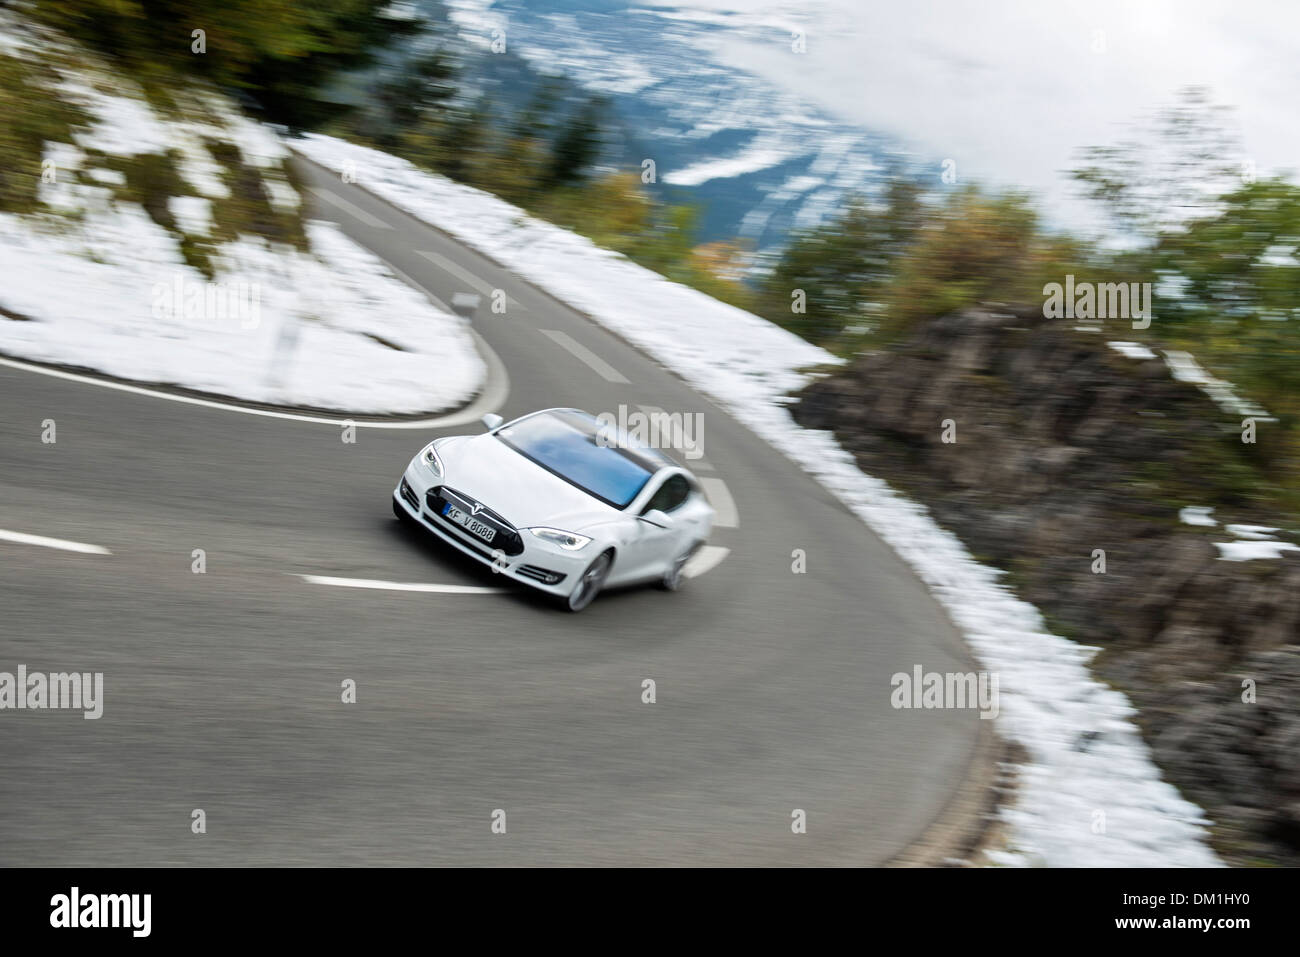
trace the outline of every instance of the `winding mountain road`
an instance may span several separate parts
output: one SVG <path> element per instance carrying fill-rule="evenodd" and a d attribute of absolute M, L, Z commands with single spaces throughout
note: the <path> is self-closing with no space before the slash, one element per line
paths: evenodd
<path fill-rule="evenodd" d="M 330 417 L 257 415 L 0 363 L 0 533 L 0 605 L 0 670 L 104 672 L 103 717 L 86 721 L 77 711 L 0 711 L 0 865 L 877 864 L 892 860 L 942 815 L 967 772 L 982 729 L 975 711 L 893 710 L 889 680 L 894 672 L 975 670 L 953 626 L 911 571 L 831 494 L 708 400 L 628 344 L 454 240 L 304 160 L 312 206 L 442 304 L 463 291 L 485 297 L 474 324 L 494 365 L 489 389 L 469 413 L 433 424 L 359 428 L 351 445 Z M 390 492 L 406 460 L 431 437 L 479 429 L 463 422 L 493 408 L 506 417 L 561 404 L 617 413 L 619 406 L 704 414 L 703 463 L 693 463 L 722 514 L 710 561 L 675 595 L 648 588 L 603 594 L 583 615 L 568 615 L 405 528 L 391 515 Z M 495 288 L 508 295 L 507 315 L 493 316 L 486 302 Z M 807 812 L 807 834 L 791 833 L 793 810 Z M 75 552 L 25 535 L 99 547 Z M 807 574 L 792 573 L 793 550 L 806 550 Z M 42 443 L 43 421 L 57 422 L 57 443 Z M 355 680 L 356 703 L 342 703 L 341 685 Z M 192 833 L 193 810 L 204 810 L 206 833 Z M 505 810 L 506 834 L 492 832 L 495 810 Z M 644 680 L 655 681 L 656 702 L 642 703 Z M 204 550 L 206 573 L 194 574 L 194 549 Z"/>

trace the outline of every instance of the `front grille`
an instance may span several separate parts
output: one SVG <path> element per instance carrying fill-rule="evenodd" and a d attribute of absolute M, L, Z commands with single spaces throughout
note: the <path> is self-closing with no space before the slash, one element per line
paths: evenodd
<path fill-rule="evenodd" d="M 519 575 L 530 578 L 549 585 L 559 584 L 568 576 L 564 574 L 536 566 L 528 565 L 521 565 L 516 570 Z"/>
<path fill-rule="evenodd" d="M 488 508 L 480 506 L 479 511 L 474 515 L 474 506 L 478 504 L 475 500 L 450 488 L 434 486 L 426 495 L 427 508 L 445 526 L 459 533 L 462 537 L 477 541 L 479 545 L 497 549 L 509 557 L 523 552 L 524 546 L 519 532 L 498 514 Z M 469 534 L 466 530 L 442 517 L 442 510 L 448 503 L 465 512 L 473 514 L 475 518 L 494 528 L 497 533 L 490 544 Z"/>
<path fill-rule="evenodd" d="M 403 478 L 400 484 L 400 493 L 403 498 L 414 510 L 418 512 L 420 508 L 419 499 L 415 492 L 409 485 L 407 481 Z"/>
<path fill-rule="evenodd" d="M 505 531 L 515 531 L 514 527 L 496 512 L 478 502 L 472 498 L 448 487 L 439 487 L 431 490 L 430 494 L 435 494 L 445 502 L 449 502 L 464 511 L 473 513 L 475 505 L 480 507 L 475 517 L 481 520 L 485 520 L 499 529 Z"/>
<path fill-rule="evenodd" d="M 441 522 L 439 526 L 444 534 L 448 535 L 466 549 L 481 558 L 486 562 L 495 563 L 497 557 L 487 551 L 481 539 L 477 539 L 450 523 Z"/>

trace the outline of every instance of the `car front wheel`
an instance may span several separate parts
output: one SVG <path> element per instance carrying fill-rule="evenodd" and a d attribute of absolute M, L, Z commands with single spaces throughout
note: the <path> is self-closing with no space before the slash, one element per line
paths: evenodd
<path fill-rule="evenodd" d="M 673 560 L 666 570 L 660 584 L 662 588 L 668 591 L 677 591 L 684 580 L 683 573 L 685 566 L 701 547 L 703 543 L 698 541 L 692 544 Z"/>
<path fill-rule="evenodd" d="M 592 562 L 584 572 L 567 600 L 567 608 L 573 612 L 579 612 L 586 608 L 601 590 L 612 566 L 613 558 L 612 553 L 606 552 Z"/>

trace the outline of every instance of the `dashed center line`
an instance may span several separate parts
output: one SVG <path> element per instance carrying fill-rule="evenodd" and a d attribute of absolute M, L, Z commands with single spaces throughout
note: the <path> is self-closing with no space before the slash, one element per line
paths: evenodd
<path fill-rule="evenodd" d="M 101 546 L 43 536 L 4 530 L 0 530 L 0 540 L 21 544 L 31 545 L 88 554 L 111 555 L 111 551 Z"/>
<path fill-rule="evenodd" d="M 714 527 L 727 528 L 738 528 L 738 514 L 734 501 L 726 485 L 720 478 L 707 476 L 698 478 L 710 503 L 715 511 Z"/>
<path fill-rule="evenodd" d="M 730 551 L 727 547 L 706 545 L 697 552 L 683 568 L 682 573 L 686 578 L 693 578 L 702 575 L 716 567 L 726 558 Z"/>
<path fill-rule="evenodd" d="M 673 451 L 679 453 L 687 462 L 691 471 L 714 471 L 713 467 L 702 454 L 698 454 L 693 460 L 688 453 L 687 445 L 680 414 L 677 419 L 672 419 L 669 413 L 660 407 L 648 405 L 638 405 L 639 409 L 654 421 L 667 421 L 672 424 L 668 438 L 668 448 Z M 662 447 L 664 435 L 660 433 L 659 437 Z M 663 419 L 664 416 L 670 416 L 667 420 Z"/>
<path fill-rule="evenodd" d="M 629 380 L 593 352 L 573 339 L 561 330 L 538 330 L 583 362 L 609 382 L 621 384 L 628 384 Z"/>
<path fill-rule="evenodd" d="M 486 296 L 491 297 L 495 291 L 493 286 L 464 268 L 447 257 L 433 251 L 425 250 L 416 250 L 417 254 L 427 259 L 440 269 L 457 278 L 479 292 Z"/>
<path fill-rule="evenodd" d="M 341 196 L 325 188 L 314 186 L 310 186 L 309 188 L 316 196 L 348 214 L 371 228 L 391 230 L 392 226 L 357 206 Z"/>

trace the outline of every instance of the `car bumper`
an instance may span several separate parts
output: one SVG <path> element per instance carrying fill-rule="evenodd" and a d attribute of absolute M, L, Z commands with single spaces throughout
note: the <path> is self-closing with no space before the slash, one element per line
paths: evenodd
<path fill-rule="evenodd" d="M 523 550 L 520 554 L 507 556 L 476 538 L 467 531 L 432 513 L 427 507 L 426 496 L 429 489 L 441 483 L 419 465 L 413 464 L 407 470 L 393 492 L 393 502 L 422 527 L 462 553 L 508 578 L 540 591 L 558 596 L 567 596 L 595 554 L 586 550 L 570 553 L 543 544 L 528 532 L 521 530 Z M 547 581 L 548 576 L 559 576 L 558 580 Z M 404 494 L 403 483 L 411 494 Z"/>

